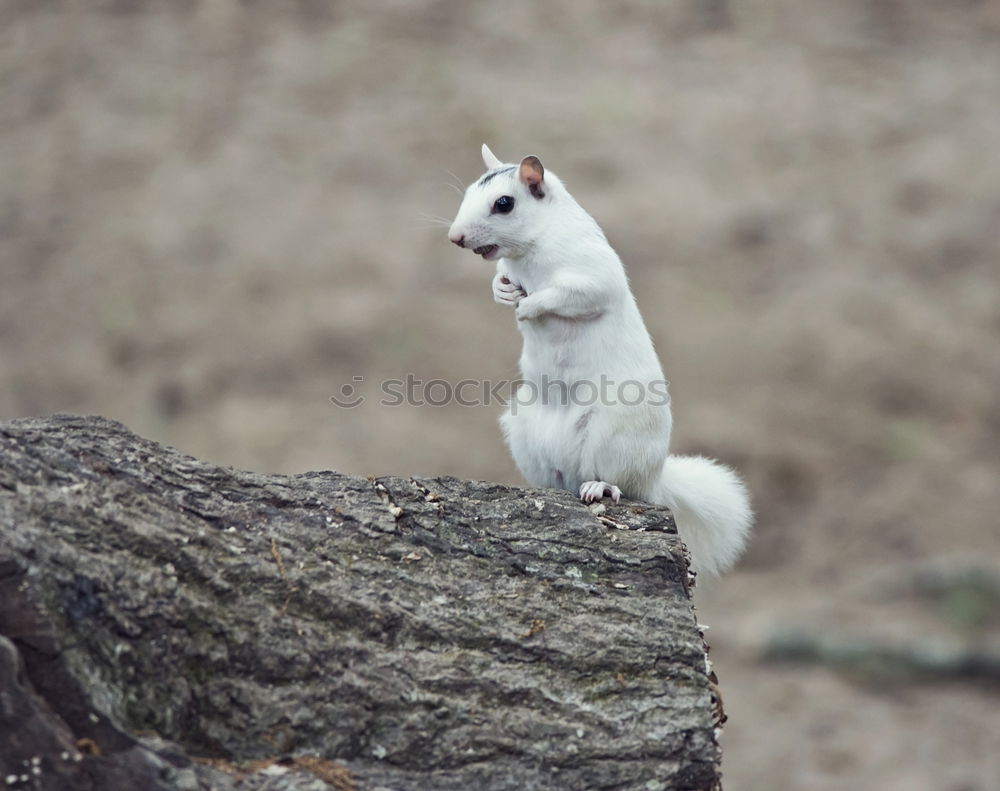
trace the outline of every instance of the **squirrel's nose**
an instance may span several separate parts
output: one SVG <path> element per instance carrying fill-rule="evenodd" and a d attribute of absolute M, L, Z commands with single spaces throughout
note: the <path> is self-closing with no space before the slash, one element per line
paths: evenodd
<path fill-rule="evenodd" d="M 465 234 L 449 234 L 450 241 L 460 247 L 464 248 L 464 244 Z"/>

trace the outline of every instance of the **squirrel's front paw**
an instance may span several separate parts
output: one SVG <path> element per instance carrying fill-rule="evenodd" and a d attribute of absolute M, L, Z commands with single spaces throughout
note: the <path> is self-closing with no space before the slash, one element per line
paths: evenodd
<path fill-rule="evenodd" d="M 519 301 L 526 296 L 526 293 L 520 285 L 512 282 L 505 276 L 497 274 L 493 281 L 493 293 L 495 301 L 500 304 L 511 306 L 516 306 Z"/>
<path fill-rule="evenodd" d="M 541 315 L 541 307 L 538 296 L 534 295 L 523 299 L 516 304 L 515 316 L 518 321 L 524 321 L 536 319 Z"/>

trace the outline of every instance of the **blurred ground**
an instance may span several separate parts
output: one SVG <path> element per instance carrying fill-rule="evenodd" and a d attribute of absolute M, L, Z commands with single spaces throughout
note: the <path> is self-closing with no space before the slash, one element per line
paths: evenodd
<path fill-rule="evenodd" d="M 996 588 L 960 581 L 1000 573 L 1000 156 L 1000 2 L 931 0 L 600 2 L 283 2 L 109 0 L 87 3 L 8 0 L 0 10 L 0 418 L 68 411 L 106 415 L 201 458 L 265 472 L 331 468 L 358 474 L 443 474 L 518 482 L 495 423 L 498 407 L 379 407 L 378 382 L 386 378 L 503 379 L 515 376 L 519 340 L 511 314 L 490 299 L 491 266 L 449 245 L 434 217 L 450 220 L 460 200 L 448 183 L 466 183 L 482 172 L 477 148 L 485 139 L 503 159 L 535 153 L 564 179 L 621 252 L 672 385 L 676 450 L 715 454 L 745 472 L 760 516 L 754 546 L 739 569 L 699 594 L 730 718 L 723 738 L 727 789 L 1000 789 L 996 682 L 915 675 L 886 661 L 789 663 L 767 647 L 780 629 L 837 640 L 879 639 L 909 649 L 997 651 Z M 340 410 L 327 400 L 356 378 L 367 404 Z M 942 575 L 959 583 L 936 588 L 925 579 Z"/>

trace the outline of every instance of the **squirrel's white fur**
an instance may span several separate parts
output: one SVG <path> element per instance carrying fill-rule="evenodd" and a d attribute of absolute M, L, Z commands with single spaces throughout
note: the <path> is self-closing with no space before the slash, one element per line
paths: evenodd
<path fill-rule="evenodd" d="M 572 198 L 556 175 L 543 168 L 537 157 L 527 157 L 518 164 L 504 164 L 484 145 L 481 152 L 488 171 L 468 188 L 448 235 L 453 242 L 498 262 L 493 287 L 495 301 L 513 307 L 524 343 L 520 363 L 523 381 L 500 423 L 518 469 L 532 485 L 574 490 L 588 503 L 609 494 L 616 501 L 620 496 L 670 506 L 697 571 L 714 575 L 729 568 L 742 553 L 753 519 L 745 487 L 731 469 L 704 457 L 667 455 L 673 421 L 663 373 L 619 259 L 594 219 Z M 513 198 L 513 209 L 497 201 L 500 197 Z"/>

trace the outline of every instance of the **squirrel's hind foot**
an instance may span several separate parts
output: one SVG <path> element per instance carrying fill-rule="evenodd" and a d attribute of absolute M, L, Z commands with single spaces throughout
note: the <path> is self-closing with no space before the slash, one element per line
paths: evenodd
<path fill-rule="evenodd" d="M 579 491 L 579 495 L 582 501 L 589 503 L 595 502 L 600 500 L 605 496 L 610 496 L 615 503 L 619 502 L 622 494 L 620 488 L 602 481 L 587 481 L 582 484 Z"/>

